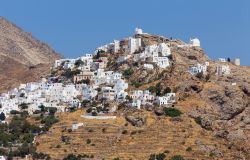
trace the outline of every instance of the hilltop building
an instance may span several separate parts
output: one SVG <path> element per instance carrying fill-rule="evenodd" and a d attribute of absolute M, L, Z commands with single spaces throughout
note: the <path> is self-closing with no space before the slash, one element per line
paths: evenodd
<path fill-rule="evenodd" d="M 195 39 L 190 39 L 190 44 L 189 42 L 190 46 L 196 47 L 200 47 L 200 40 L 197 38 L 193 38 Z"/>
<path fill-rule="evenodd" d="M 142 44 L 141 43 L 141 38 L 134 38 L 130 37 L 128 41 L 128 49 L 130 54 L 135 53 L 133 52 L 138 51 Z"/>

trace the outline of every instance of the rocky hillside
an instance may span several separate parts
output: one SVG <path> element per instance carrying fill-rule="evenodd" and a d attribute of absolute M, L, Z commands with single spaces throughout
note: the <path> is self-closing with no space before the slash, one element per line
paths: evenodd
<path fill-rule="evenodd" d="M 0 77 L 0 92 L 14 87 L 22 83 L 31 81 L 35 81 L 39 79 L 43 76 L 47 74 L 52 63 L 57 59 L 61 58 L 61 56 L 48 46 L 44 43 L 36 39 L 29 33 L 25 32 L 21 29 L 12 23 L 0 16 Z"/>
<path fill-rule="evenodd" d="M 85 109 L 72 113 L 59 114 L 60 122 L 53 126 L 49 133 L 41 136 L 37 136 L 38 147 L 38 151 L 50 154 L 53 159 L 60 159 L 71 153 L 92 155 L 98 159 L 112 159 L 116 158 L 125 159 L 149 159 L 150 155 L 164 153 L 168 159 L 173 159 L 179 155 L 185 159 L 214 159 L 233 160 L 237 159 L 241 160 L 250 159 L 250 68 L 233 65 L 232 63 L 224 62 L 231 67 L 231 74 L 226 76 L 219 76 L 215 75 L 216 68 L 221 62 L 210 60 L 201 47 L 176 47 L 184 42 L 168 39 L 163 37 L 146 35 L 140 35 L 144 45 L 153 44 L 163 42 L 169 43 L 172 47 L 171 66 L 165 69 L 144 70 L 142 61 L 134 62 L 131 60 L 118 64 L 116 61 L 119 55 L 125 54 L 121 52 L 116 55 L 105 53 L 109 60 L 108 69 L 130 73 L 126 78 L 130 85 L 129 90 L 136 89 L 148 89 L 151 87 L 157 87 L 163 94 L 165 89 L 176 93 L 178 98 L 177 103 L 172 106 L 182 112 L 181 116 L 173 118 L 165 116 L 163 108 L 156 106 L 146 106 L 141 110 L 134 110 L 125 106 L 120 107 L 118 111 L 113 114 L 118 117 L 115 121 L 89 120 L 85 120 L 79 116 L 85 112 Z M 207 61 L 210 63 L 207 75 L 200 74 L 196 76 L 192 75 L 187 71 L 189 67 L 198 63 L 203 63 Z M 68 130 L 73 122 L 83 122 L 87 126 L 73 132 Z M 142 121 L 139 126 L 131 122 L 136 121 L 136 119 Z M 63 137 L 67 137 L 67 142 L 63 141 Z"/>

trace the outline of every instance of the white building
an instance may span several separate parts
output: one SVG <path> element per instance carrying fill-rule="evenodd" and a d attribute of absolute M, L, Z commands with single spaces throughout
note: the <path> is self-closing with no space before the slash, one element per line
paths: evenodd
<path fill-rule="evenodd" d="M 158 57 L 157 60 L 157 66 L 160 68 L 166 68 L 170 66 L 169 60 L 168 57 Z"/>
<path fill-rule="evenodd" d="M 224 62 L 222 63 L 226 62 L 226 59 L 225 58 L 218 58 L 219 62 Z"/>
<path fill-rule="evenodd" d="M 114 40 L 114 45 L 113 52 L 115 53 L 119 52 L 120 48 L 120 41 Z"/>
<path fill-rule="evenodd" d="M 106 100 L 111 101 L 115 100 L 115 90 L 111 87 L 102 87 L 100 94 L 99 93 L 98 98 L 101 100 L 102 99 Z"/>
<path fill-rule="evenodd" d="M 240 66 L 240 58 L 236 58 L 236 60 L 235 58 L 233 63 L 238 66 Z"/>
<path fill-rule="evenodd" d="M 138 100 L 133 100 L 132 105 L 131 103 L 132 107 L 136 107 L 137 109 L 141 109 L 141 102 L 142 104 L 141 100 L 140 100 L 136 99 Z"/>
<path fill-rule="evenodd" d="M 139 90 L 134 90 L 130 96 L 133 100 L 132 104 L 131 104 L 133 107 L 137 107 L 139 110 L 141 107 L 141 105 L 145 105 L 147 103 L 151 103 L 153 102 L 155 97 L 148 91 L 150 90 L 143 90 L 145 91 Z"/>
<path fill-rule="evenodd" d="M 199 73 L 203 73 L 206 74 L 207 72 L 207 67 L 209 66 L 209 62 L 207 62 L 203 65 L 198 63 L 196 66 L 193 66 L 189 68 L 189 72 L 193 75 L 195 75 Z"/>
<path fill-rule="evenodd" d="M 139 49 L 141 46 L 141 38 L 134 38 L 130 37 L 129 40 L 128 45 L 129 53 L 131 54 L 138 50 L 139 50 Z"/>
<path fill-rule="evenodd" d="M 89 86 L 85 84 L 83 84 L 82 89 L 82 99 L 85 100 L 93 100 L 98 94 L 97 90 L 94 90 L 96 89 L 92 86 Z"/>
<path fill-rule="evenodd" d="M 176 97 L 175 93 L 170 93 L 166 94 L 166 96 L 159 97 L 158 96 L 156 100 L 157 104 L 162 105 L 167 105 L 171 104 L 175 102 L 175 97 Z"/>
<path fill-rule="evenodd" d="M 159 51 L 162 55 L 163 56 L 167 56 L 171 55 L 171 50 L 166 43 L 161 43 L 160 45 L 159 43 L 158 49 L 158 53 Z"/>
<path fill-rule="evenodd" d="M 195 39 L 190 39 L 190 44 L 189 42 L 190 46 L 195 47 L 200 47 L 200 40 L 197 38 L 193 38 Z"/>
<path fill-rule="evenodd" d="M 154 69 L 154 66 L 151 64 L 144 64 L 144 68 L 147 69 Z"/>
<path fill-rule="evenodd" d="M 218 66 L 217 66 L 216 70 L 216 74 L 219 76 L 225 75 L 229 75 L 231 71 L 230 67 L 228 66 L 230 65 L 220 65 Z"/>
<path fill-rule="evenodd" d="M 143 34 L 143 30 L 139 28 L 136 28 L 135 31 L 135 35 L 138 35 Z"/>

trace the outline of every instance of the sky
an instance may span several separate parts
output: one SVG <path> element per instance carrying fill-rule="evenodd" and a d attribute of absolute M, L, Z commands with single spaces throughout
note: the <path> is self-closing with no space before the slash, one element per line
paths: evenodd
<path fill-rule="evenodd" d="M 34 36 L 40 40 L 45 42 L 58 52 L 69 58 L 75 58 L 86 53 L 91 53 L 99 46 L 111 42 L 115 39 L 121 39 L 127 37 L 132 36 L 136 27 L 142 28 L 145 32 L 183 40 L 183 41 L 188 42 L 190 38 L 200 38 L 201 45 L 210 58 L 214 59 L 222 57 L 241 58 L 242 65 L 250 66 L 250 0 L 166 0 L 128 0 L 124 1 L 120 0 L 22 0 L 2 0 L 0 6 L 0 15 L 6 18 Z"/>

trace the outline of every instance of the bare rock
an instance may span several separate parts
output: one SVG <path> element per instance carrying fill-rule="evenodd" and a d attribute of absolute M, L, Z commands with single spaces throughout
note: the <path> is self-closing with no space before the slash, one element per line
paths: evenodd
<path fill-rule="evenodd" d="M 146 121 L 147 120 L 143 117 L 136 116 L 138 117 L 132 116 L 127 116 L 125 117 L 127 121 L 131 123 L 133 126 L 140 127 L 144 125 Z"/>

